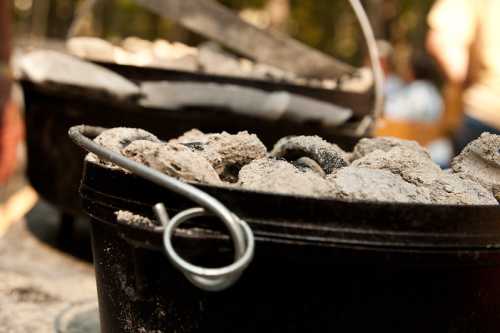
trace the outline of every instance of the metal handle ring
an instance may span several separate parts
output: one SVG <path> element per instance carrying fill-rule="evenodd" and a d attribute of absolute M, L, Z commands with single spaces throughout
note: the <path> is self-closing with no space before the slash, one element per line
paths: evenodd
<path fill-rule="evenodd" d="M 207 268 L 194 265 L 188 262 L 178 255 L 172 244 L 172 237 L 176 229 L 183 223 L 193 218 L 212 215 L 203 208 L 190 208 L 176 215 L 169 221 L 161 221 L 164 225 L 163 241 L 167 256 L 173 265 L 183 273 L 189 281 L 199 288 L 208 291 L 219 291 L 227 288 L 237 281 L 241 274 L 247 267 L 250 263 L 253 257 L 255 245 L 252 231 L 246 223 L 235 216 L 239 226 L 232 232 L 242 235 L 243 242 L 239 240 L 241 238 L 232 238 L 235 251 L 235 261 L 231 264 L 227 266 L 219 268 Z M 230 230 L 235 227 L 226 223 L 226 227 Z M 157 213 L 158 217 L 163 220 L 162 216 Z M 154 209 L 158 211 L 158 204 Z"/>
<path fill-rule="evenodd" d="M 95 154 L 102 159 L 113 163 L 131 172 L 180 195 L 184 196 L 203 207 L 184 211 L 178 214 L 170 221 L 164 205 L 159 203 L 153 208 L 158 218 L 168 231 L 164 231 L 168 237 L 169 248 L 167 250 L 168 257 L 175 266 L 182 271 L 189 280 L 198 287 L 205 290 L 214 291 L 222 290 L 232 285 L 240 276 L 242 272 L 248 265 L 252 259 L 255 245 L 253 234 L 249 226 L 234 214 L 218 200 L 197 188 L 123 156 L 118 153 L 99 145 L 88 138 L 88 136 L 97 136 L 105 129 L 81 125 L 72 127 L 69 131 L 70 138 L 77 144 L 86 150 Z M 186 262 L 176 254 L 170 242 L 172 233 L 179 224 L 191 218 L 210 214 L 224 222 L 235 245 L 235 262 L 231 265 L 218 269 L 208 269 L 192 265 Z"/>

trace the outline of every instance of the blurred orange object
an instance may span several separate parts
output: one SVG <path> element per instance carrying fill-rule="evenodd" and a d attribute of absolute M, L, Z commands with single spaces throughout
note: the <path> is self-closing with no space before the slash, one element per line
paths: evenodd
<path fill-rule="evenodd" d="M 17 105 L 9 100 L 5 103 L 3 111 L 0 114 L 2 117 L 0 120 L 0 186 L 6 183 L 9 178 L 14 172 L 17 165 L 18 147 L 24 136 L 24 129 Z"/>
<path fill-rule="evenodd" d="M 375 136 L 387 136 L 396 137 L 408 140 L 415 140 L 423 146 L 426 146 L 430 143 L 445 136 L 444 130 L 441 122 L 435 123 L 431 123 L 415 122 L 394 120 L 385 118 L 381 118 L 377 123 L 377 126 L 375 130 Z"/>
<path fill-rule="evenodd" d="M 462 94 L 463 96 L 463 86 L 460 84 L 451 83 L 447 83 L 443 89 L 443 94 L 445 106 L 445 110 L 443 122 L 443 129 L 449 136 L 453 136 L 460 126 L 464 116 L 463 111 Z"/>
<path fill-rule="evenodd" d="M 9 68 L 9 63 L 11 47 L 10 43 L 11 39 L 10 12 L 9 1 L 0 1 L 0 185 L 5 184 L 10 176 L 15 170 L 17 157 L 17 147 L 23 135 L 23 129 L 22 124 L 17 107 L 10 99 L 11 93 L 11 74 Z"/>
<path fill-rule="evenodd" d="M 455 132 L 459 127 L 463 117 L 462 105 L 461 101 L 462 89 L 460 85 L 450 84 L 446 84 L 442 92 L 444 98 L 445 108 L 444 112 L 440 120 L 434 123 L 414 122 L 389 119 L 384 117 L 378 120 L 374 135 L 377 136 L 390 136 L 419 142 L 422 146 L 426 146 L 430 143 L 438 139 L 445 137 L 452 137 Z"/>

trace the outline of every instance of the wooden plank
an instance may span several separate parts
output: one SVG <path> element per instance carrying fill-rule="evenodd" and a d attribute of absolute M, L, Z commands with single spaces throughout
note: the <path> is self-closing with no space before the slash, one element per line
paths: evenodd
<path fill-rule="evenodd" d="M 243 21 L 230 10 L 212 0 L 135 0 L 140 4 L 160 15 L 177 22 L 192 31 L 209 38 L 243 55 L 259 62 L 265 63 L 297 74 L 306 77 L 335 78 L 354 71 L 354 68 L 283 34 L 277 32 L 265 31 Z"/>

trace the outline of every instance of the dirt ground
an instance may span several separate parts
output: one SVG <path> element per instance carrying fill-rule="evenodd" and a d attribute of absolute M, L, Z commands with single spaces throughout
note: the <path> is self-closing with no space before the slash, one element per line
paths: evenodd
<path fill-rule="evenodd" d="M 29 232 L 25 221 L 13 224 L 0 240 L 0 333 L 37 333 L 54 332 L 54 323 L 57 316 L 70 306 L 85 301 L 95 301 L 97 297 L 92 265 L 86 262 L 79 261 L 42 243 Z"/>

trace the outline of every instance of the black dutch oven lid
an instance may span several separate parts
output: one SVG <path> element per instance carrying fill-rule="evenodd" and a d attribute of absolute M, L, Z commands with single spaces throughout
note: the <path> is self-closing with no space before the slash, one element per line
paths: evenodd
<path fill-rule="evenodd" d="M 362 247 L 385 249 L 390 248 L 403 250 L 465 250 L 500 250 L 500 206 L 469 206 L 360 202 L 350 202 L 334 199 L 324 199 L 250 191 L 238 188 L 194 184 L 192 184 L 217 199 L 242 219 L 248 222 L 257 238 L 278 242 L 285 242 L 354 248 Z M 154 218 L 152 207 L 159 202 L 163 202 L 171 215 L 196 205 L 187 199 L 136 176 L 120 170 L 108 168 L 86 161 L 83 178 L 80 191 L 85 209 L 89 215 L 99 220 L 114 223 L 116 219 L 114 212 L 118 210 L 127 210 L 134 213 Z M 146 230 L 139 225 L 118 225 L 122 232 L 133 238 L 141 239 L 145 237 L 156 238 L 162 233 L 157 230 Z M 205 227 L 210 230 L 218 223 L 208 223 Z"/>
<path fill-rule="evenodd" d="M 303 85 L 298 85 L 290 83 L 230 76 L 208 74 L 178 70 L 143 67 L 106 62 L 92 61 L 96 64 L 102 66 L 136 82 L 149 81 L 197 82 L 204 83 L 230 84 L 257 89 L 270 92 L 273 91 L 283 91 L 312 98 L 317 100 L 342 106 L 353 110 L 356 117 L 361 118 L 372 113 L 373 92 L 369 89 L 359 92 L 342 89 L 342 83 L 339 79 L 340 88 L 334 89 L 327 89 Z"/>

